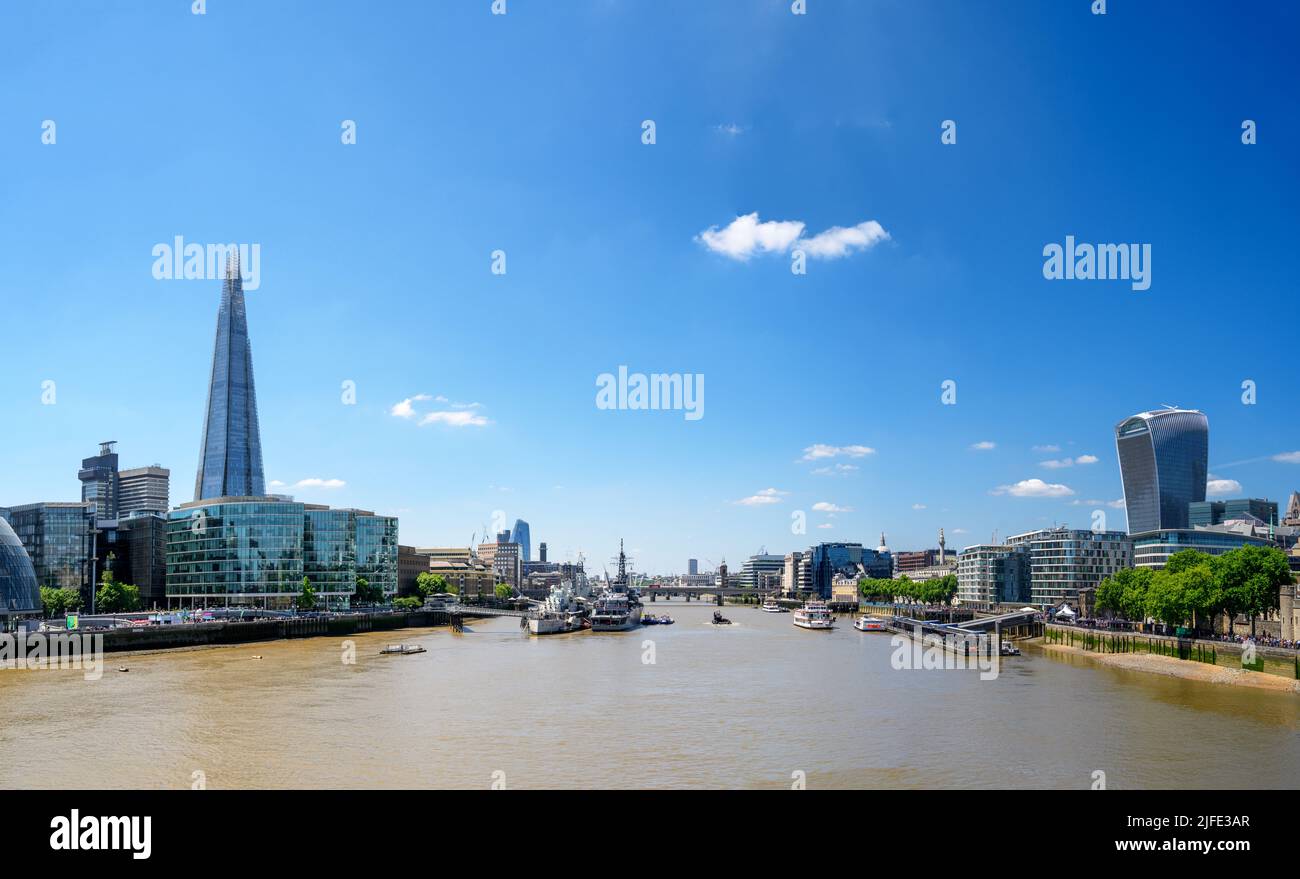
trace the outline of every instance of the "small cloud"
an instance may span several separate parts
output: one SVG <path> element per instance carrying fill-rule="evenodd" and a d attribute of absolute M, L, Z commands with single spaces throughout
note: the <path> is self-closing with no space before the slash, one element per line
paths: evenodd
<path fill-rule="evenodd" d="M 911 506 L 913 510 L 923 510 L 927 508 L 926 504 L 919 503 L 915 503 Z"/>
<path fill-rule="evenodd" d="M 970 449 L 982 451 L 991 450 L 996 447 L 996 443 L 987 440 L 975 443 L 970 446 Z"/>
<path fill-rule="evenodd" d="M 795 243 L 795 247 L 803 250 L 811 257 L 824 259 L 836 259 L 845 257 L 856 251 L 867 250 L 884 240 L 888 240 L 890 236 L 877 221 L 869 220 L 852 227 L 844 227 L 834 226 L 808 239 L 801 239 Z"/>
<path fill-rule="evenodd" d="M 951 533 L 958 534 L 964 534 L 968 533 L 967 529 L 961 528 L 955 528 Z"/>
<path fill-rule="evenodd" d="M 1040 453 L 1056 453 L 1060 451 L 1061 447 L 1055 444 L 1047 444 L 1045 445 L 1036 445 L 1032 447 L 1032 451 Z"/>
<path fill-rule="evenodd" d="M 1072 459 L 1066 458 L 1067 459 L 1053 460 L 1048 460 L 1040 462 L 1040 466 L 1050 469 L 1057 469 L 1069 467 L 1073 465 Z"/>
<path fill-rule="evenodd" d="M 745 133 L 746 128 L 735 123 L 726 123 L 715 126 L 715 130 L 720 133 L 735 137 Z"/>
<path fill-rule="evenodd" d="M 271 480 L 268 484 L 268 486 L 273 488 L 280 487 L 284 487 L 287 485 L 282 481 L 278 480 Z"/>
<path fill-rule="evenodd" d="M 335 489 L 343 488 L 347 483 L 339 479 L 325 479 L 312 477 L 300 480 L 292 486 L 295 489 L 308 489 L 312 488 Z"/>
<path fill-rule="evenodd" d="M 418 422 L 422 426 L 432 424 L 442 424 L 456 428 L 473 426 L 478 427 L 487 425 L 490 421 L 485 417 L 463 409 L 455 411 L 435 411 L 427 414 Z"/>
<path fill-rule="evenodd" d="M 1278 462 L 1300 464 L 1300 451 L 1291 451 L 1274 455 L 1272 459 Z"/>
<path fill-rule="evenodd" d="M 816 526 L 817 528 L 822 529 L 830 529 L 834 527 L 832 523 L 821 523 Z"/>
<path fill-rule="evenodd" d="M 739 505 L 754 506 L 766 505 L 780 503 L 783 496 L 789 493 L 773 488 L 768 488 L 762 490 L 751 496 L 733 502 Z"/>
<path fill-rule="evenodd" d="M 1084 454 L 1075 458 L 1074 462 L 1079 465 L 1085 465 L 1097 463 L 1099 459 L 1096 456 Z"/>
<path fill-rule="evenodd" d="M 782 253 L 796 248 L 804 250 L 811 257 L 822 259 L 842 258 L 855 252 L 869 249 L 890 237 L 878 221 L 868 220 L 850 227 L 833 226 L 809 238 L 802 237 L 807 224 L 801 221 L 760 221 L 758 212 L 737 217 L 725 227 L 712 226 L 697 235 L 696 239 L 710 250 L 739 261 L 748 261 L 755 253 Z"/>
<path fill-rule="evenodd" d="M 835 504 L 828 502 L 818 502 L 813 505 L 813 510 L 821 512 L 833 513 L 848 512 L 852 512 L 852 508 L 848 507 L 841 507 Z"/>
<path fill-rule="evenodd" d="M 1240 494 L 1242 491 L 1242 485 L 1236 480 L 1219 478 L 1212 474 L 1210 474 L 1207 481 L 1206 491 L 1207 495 L 1219 496 L 1235 494 Z"/>
<path fill-rule="evenodd" d="M 1037 477 L 1020 481 L 1012 485 L 1001 486 L 990 493 L 997 495 L 1008 495 L 1023 498 L 1043 498 L 1066 497 L 1073 495 L 1073 491 L 1067 485 L 1047 483 Z"/>
<path fill-rule="evenodd" d="M 839 463 L 831 466 L 816 468 L 810 472 L 814 475 L 847 476 L 852 472 L 860 469 L 857 465 L 844 463 Z"/>
<path fill-rule="evenodd" d="M 853 458 L 858 458 L 875 454 L 875 449 L 862 445 L 836 446 L 818 443 L 805 448 L 802 460 L 809 461 L 845 456 Z"/>
<path fill-rule="evenodd" d="M 423 394 L 418 394 L 407 398 L 394 405 L 390 408 L 390 414 L 394 416 L 408 419 L 412 417 L 416 414 L 413 406 L 413 402 L 422 401 L 426 401 L 430 399 L 429 395 Z"/>

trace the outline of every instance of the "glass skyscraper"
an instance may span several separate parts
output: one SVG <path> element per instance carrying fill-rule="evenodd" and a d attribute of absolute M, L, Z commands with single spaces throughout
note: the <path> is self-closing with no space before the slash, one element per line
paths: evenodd
<path fill-rule="evenodd" d="M 264 479 L 252 361 L 240 268 L 237 252 L 229 257 L 218 316 L 204 432 L 196 481 L 195 500 L 225 497 L 259 497 L 264 495 Z"/>
<path fill-rule="evenodd" d="M 1124 492 L 1129 534 L 1134 534 L 1165 529 L 1184 529 L 1189 526 L 1189 504 L 1205 501 L 1208 466 L 1208 419 L 1202 412 L 1194 410 L 1168 409 L 1138 414 L 1119 423 L 1116 428 L 1116 441 Z"/>
<path fill-rule="evenodd" d="M 510 533 L 510 541 L 520 545 L 520 557 L 521 561 L 526 562 L 531 560 L 530 549 L 530 533 L 529 524 L 525 521 L 521 519 L 517 519 L 513 529 Z"/>

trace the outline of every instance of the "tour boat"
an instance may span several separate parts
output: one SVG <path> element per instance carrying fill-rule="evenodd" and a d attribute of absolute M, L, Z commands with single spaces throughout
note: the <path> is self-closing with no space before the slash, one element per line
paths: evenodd
<path fill-rule="evenodd" d="M 379 652 L 384 655 L 406 655 L 422 653 L 426 652 L 426 648 L 418 645 L 394 644 L 386 647 Z"/>
<path fill-rule="evenodd" d="M 788 609 L 782 606 L 772 597 L 768 597 L 764 601 L 761 607 L 761 611 L 769 613 L 783 613 L 788 612 Z"/>
<path fill-rule="evenodd" d="M 863 615 L 855 620 L 854 625 L 855 629 L 865 632 L 882 632 L 887 631 L 885 621 L 877 617 L 867 615 Z"/>
<path fill-rule="evenodd" d="M 833 617 L 825 602 L 819 600 L 807 601 L 800 609 L 793 613 L 793 624 L 798 627 L 814 630 L 831 630 L 834 626 Z"/>

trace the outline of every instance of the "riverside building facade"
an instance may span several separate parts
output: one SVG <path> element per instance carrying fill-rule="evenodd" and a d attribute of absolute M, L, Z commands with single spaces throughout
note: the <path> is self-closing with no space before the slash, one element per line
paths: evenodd
<path fill-rule="evenodd" d="M 1079 589 L 1096 586 L 1104 579 L 1125 568 L 1133 566 L 1133 544 L 1129 535 L 1123 532 L 1068 529 L 1063 526 L 1053 529 L 1042 529 L 1007 538 L 1006 544 L 1012 547 L 1022 547 L 1028 552 L 1030 569 L 1031 603 L 1041 607 L 1051 607 L 1063 602 L 1077 603 Z"/>

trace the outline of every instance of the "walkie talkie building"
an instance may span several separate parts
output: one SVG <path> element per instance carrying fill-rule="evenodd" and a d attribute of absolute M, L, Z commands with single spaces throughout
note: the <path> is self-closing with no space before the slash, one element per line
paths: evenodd
<path fill-rule="evenodd" d="M 1189 527 L 1189 505 L 1205 500 L 1208 468 L 1208 419 L 1201 411 L 1172 409 L 1139 413 L 1123 421 L 1116 426 L 1116 442 L 1121 472 L 1130 534 L 1170 529 L 1185 529 Z"/>
<path fill-rule="evenodd" d="M 238 254 L 237 249 L 228 258 L 217 325 L 204 431 L 195 489 L 195 501 L 223 497 L 256 497 L 264 495 L 264 480 L 257 406 L 244 297 Z"/>

